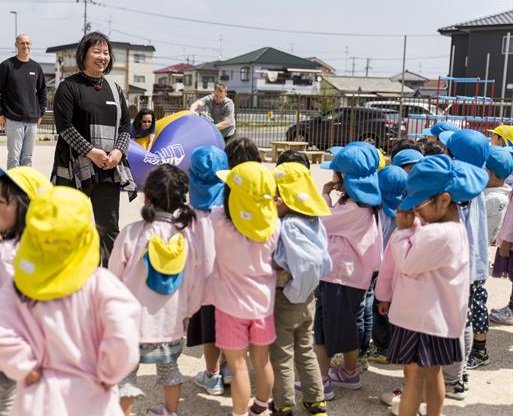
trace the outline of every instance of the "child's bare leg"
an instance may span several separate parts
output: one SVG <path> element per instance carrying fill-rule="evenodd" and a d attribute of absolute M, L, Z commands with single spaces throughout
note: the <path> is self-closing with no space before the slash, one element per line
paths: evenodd
<path fill-rule="evenodd" d="M 126 416 L 130 416 L 131 413 L 133 408 L 134 401 L 134 397 L 132 396 L 130 397 L 121 397 L 120 400 L 120 405 L 125 415 Z"/>
<path fill-rule="evenodd" d="M 234 350 L 224 349 L 223 352 L 226 358 L 229 367 L 232 373 L 232 378 L 231 391 L 233 407 L 233 412 L 239 414 L 245 414 L 248 410 L 251 391 L 249 375 L 246 360 L 246 356 L 247 354 L 245 349 L 239 350 Z"/>
<path fill-rule="evenodd" d="M 170 386 L 166 386 L 163 388 L 164 392 L 164 400 L 165 406 L 168 412 L 177 412 L 179 403 L 179 400 L 181 396 L 181 384 Z"/>
<path fill-rule="evenodd" d="M 344 366 L 347 371 L 351 373 L 355 371 L 357 367 L 358 362 L 358 358 L 359 352 L 357 348 L 356 350 L 354 350 L 349 352 L 343 353 L 344 359 Z"/>
<path fill-rule="evenodd" d="M 417 364 L 414 363 L 410 364 L 405 364 L 403 369 L 404 373 L 404 385 L 403 392 L 401 396 L 399 411 L 400 416 L 416 416 L 420 405 L 423 394 L 424 386 L 423 374 L 420 367 Z"/>
<path fill-rule="evenodd" d="M 219 369 L 220 349 L 216 347 L 214 343 L 208 343 L 203 345 L 203 349 L 205 362 L 207 371 L 213 373 L 214 371 Z"/>
<path fill-rule="evenodd" d="M 326 350 L 325 345 L 315 345 L 314 349 L 316 354 L 319 365 L 321 372 L 322 377 L 324 378 L 328 376 L 328 374 L 330 363 L 330 358 L 327 354 Z"/>
<path fill-rule="evenodd" d="M 427 416 L 440 416 L 443 408 L 445 392 L 445 384 L 443 378 L 443 374 L 440 366 L 431 367 L 423 368 L 422 371 L 424 375 L 425 383 L 425 398 L 427 406 Z"/>
<path fill-rule="evenodd" d="M 256 375 L 256 397 L 259 401 L 267 403 L 270 397 L 274 381 L 274 376 L 269 358 L 268 350 L 268 346 L 264 346 L 250 345 L 250 353 L 251 359 Z"/>

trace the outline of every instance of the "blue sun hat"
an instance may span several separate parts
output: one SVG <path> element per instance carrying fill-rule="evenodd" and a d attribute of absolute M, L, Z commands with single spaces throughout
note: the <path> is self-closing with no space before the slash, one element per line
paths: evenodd
<path fill-rule="evenodd" d="M 379 186 L 380 188 L 383 206 L 383 210 L 386 215 L 391 218 L 396 218 L 396 210 L 403 199 L 408 175 L 404 169 L 394 165 L 389 165 L 378 172 Z"/>
<path fill-rule="evenodd" d="M 507 178 L 513 171 L 513 158 L 511 152 L 503 147 L 497 146 L 491 146 L 488 158 L 486 162 L 486 168 L 493 172 L 498 178 L 503 179 Z"/>
<path fill-rule="evenodd" d="M 181 286 L 183 279 L 183 272 L 187 257 L 187 242 L 181 233 L 175 233 L 167 242 L 155 235 L 150 238 L 147 250 L 143 256 L 143 261 L 147 271 L 147 277 L 146 284 L 152 290 L 162 295 L 168 295 L 172 294 Z"/>
<path fill-rule="evenodd" d="M 392 165 L 400 167 L 410 164 L 414 164 L 418 162 L 424 158 L 423 154 L 417 150 L 413 149 L 403 149 L 394 156 L 392 160 Z"/>
<path fill-rule="evenodd" d="M 491 147 L 488 140 L 481 132 L 471 129 L 462 129 L 451 133 L 447 132 L 447 139 L 446 146 L 455 159 L 466 162 L 478 167 L 484 167 L 485 163 L 488 158 Z"/>
<path fill-rule="evenodd" d="M 488 175 L 485 170 L 468 163 L 456 160 L 451 160 L 449 156 L 441 154 L 426 157 L 421 161 L 415 165 L 409 174 L 406 185 L 406 196 L 399 206 L 401 210 L 406 211 L 410 210 L 432 197 L 440 193 L 448 192 L 454 202 L 468 201 L 479 195 L 485 188 L 488 182 Z"/>
<path fill-rule="evenodd" d="M 377 206 L 381 205 L 381 196 L 377 172 L 378 167 L 380 163 L 380 157 L 376 148 L 370 144 L 365 142 L 352 142 L 346 146 L 339 148 L 332 161 L 321 164 L 320 168 L 335 170 L 343 175 L 344 187 L 349 196 L 355 201 L 362 204 L 373 206 Z"/>
<path fill-rule="evenodd" d="M 447 131 L 455 131 L 459 130 L 459 127 L 452 123 L 450 122 L 445 121 L 441 122 L 438 122 L 433 125 L 430 130 L 431 131 L 431 135 L 436 137 L 445 144 L 440 137 L 440 133 Z"/>
<path fill-rule="evenodd" d="M 189 173 L 189 196 L 191 204 L 193 208 L 206 211 L 211 210 L 213 206 L 221 206 L 223 201 L 224 182 L 215 174 L 219 170 L 224 170 L 228 169 L 228 162 L 226 153 L 221 149 L 215 146 L 210 145 L 198 147 L 191 155 Z"/>

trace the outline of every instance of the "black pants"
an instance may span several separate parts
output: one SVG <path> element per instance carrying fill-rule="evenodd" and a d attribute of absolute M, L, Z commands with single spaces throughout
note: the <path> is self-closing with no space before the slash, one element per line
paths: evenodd
<path fill-rule="evenodd" d="M 99 232 L 101 241 L 101 252 L 102 266 L 107 267 L 109 258 L 113 247 L 114 241 L 119 233 L 119 217 L 120 195 L 120 186 L 118 183 L 106 182 L 101 182 L 94 185 L 87 194 L 90 197 L 93 208 L 95 222 Z"/>
<path fill-rule="evenodd" d="M 107 267 L 109 258 L 113 247 L 114 241 L 119 233 L 119 217 L 120 195 L 120 184 L 108 181 L 94 184 L 89 188 L 83 191 L 90 199 L 92 204 L 95 222 L 97 228 L 100 236 L 101 262 L 103 267 Z M 57 177 L 56 185 L 74 187 L 72 181 Z"/>

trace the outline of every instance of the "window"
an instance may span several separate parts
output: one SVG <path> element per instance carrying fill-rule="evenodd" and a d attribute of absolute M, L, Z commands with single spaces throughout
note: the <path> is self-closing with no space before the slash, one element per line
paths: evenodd
<path fill-rule="evenodd" d="M 191 86 L 192 84 L 192 74 L 186 74 L 188 75 L 184 75 L 184 85 L 187 86 Z"/>
<path fill-rule="evenodd" d="M 215 81 L 214 77 L 212 76 L 203 76 L 202 79 L 202 88 L 204 89 L 208 89 L 209 85 L 207 84 L 211 83 L 214 83 Z"/>
<path fill-rule="evenodd" d="M 245 82 L 249 81 L 249 67 L 242 67 L 240 70 L 240 77 L 241 81 L 245 81 Z"/>
<path fill-rule="evenodd" d="M 225 81 L 229 80 L 229 77 L 226 70 L 222 70 L 220 78 L 221 81 Z"/>
<path fill-rule="evenodd" d="M 136 83 L 145 83 L 145 76 L 143 75 L 136 75 L 134 74 L 133 78 L 133 82 Z"/>
<path fill-rule="evenodd" d="M 502 43 L 502 54 L 505 55 L 506 53 L 507 36 L 503 36 Z M 508 54 L 513 54 L 513 35 L 510 36 L 509 49 Z"/>
<path fill-rule="evenodd" d="M 135 53 L 134 56 L 134 62 L 136 63 L 140 63 L 145 62 L 146 58 L 146 55 L 139 53 Z"/>

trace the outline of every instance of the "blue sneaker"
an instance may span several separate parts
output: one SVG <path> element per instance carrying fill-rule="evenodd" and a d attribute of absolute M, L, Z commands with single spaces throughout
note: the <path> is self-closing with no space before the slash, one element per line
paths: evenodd
<path fill-rule="evenodd" d="M 204 389 L 208 394 L 216 396 L 224 394 L 224 388 L 222 380 L 222 376 L 220 374 L 212 375 L 208 375 L 206 371 L 201 371 L 196 375 L 194 380 L 196 385 Z"/>

